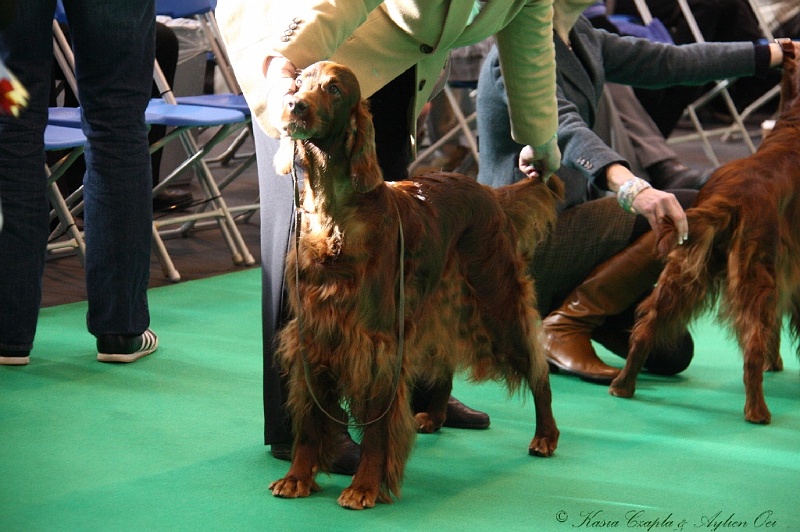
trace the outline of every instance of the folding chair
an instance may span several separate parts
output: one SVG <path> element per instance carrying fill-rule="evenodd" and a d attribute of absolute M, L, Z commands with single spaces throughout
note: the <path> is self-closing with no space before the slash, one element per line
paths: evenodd
<path fill-rule="evenodd" d="M 169 133 L 150 147 L 151 154 L 176 139 L 180 140 L 187 154 L 187 158 L 154 188 L 154 194 L 164 188 L 186 169 L 192 167 L 197 170 L 198 180 L 210 209 L 204 205 L 185 215 L 169 216 L 154 221 L 153 240 L 154 248 L 166 276 L 173 281 L 180 281 L 180 275 L 175 268 L 163 242 L 162 236 L 186 236 L 198 220 L 214 220 L 228 246 L 235 264 L 253 265 L 255 261 L 250 253 L 215 180 L 204 159 L 217 144 L 249 123 L 249 119 L 241 111 L 196 105 L 181 105 L 176 102 L 157 62 L 154 65 L 154 79 L 165 98 L 151 100 L 145 117 L 149 125 L 165 125 L 173 128 Z M 55 55 L 64 70 L 74 72 L 74 58 L 57 20 L 53 20 L 54 43 L 59 50 Z M 191 132 L 199 128 L 213 128 L 217 131 L 200 146 Z M 167 231 L 160 228 L 172 225 L 181 225 L 178 229 Z M 77 110 L 77 120 L 81 119 Z M 73 111 L 73 121 L 76 116 Z"/>
<path fill-rule="evenodd" d="M 710 138 L 714 136 L 729 136 L 734 132 L 739 132 L 749 150 L 754 153 L 756 148 L 740 114 L 737 110 L 728 90 L 732 80 L 722 80 L 717 82 L 712 89 L 687 106 L 686 111 L 692 123 L 696 133 L 683 135 L 671 136 L 666 140 L 670 144 L 698 140 L 702 142 L 705 155 L 714 166 L 719 166 L 720 162 L 716 155 L 710 142 Z M 718 96 L 721 97 L 725 103 L 733 120 L 731 125 L 711 130 L 706 130 L 700 121 L 697 111 Z M 701 43 L 705 41 L 688 4 L 686 0 L 677 0 L 683 15 L 686 19 L 695 40 Z M 647 25 L 651 23 L 653 18 L 645 0 L 633 0 L 643 23 Z"/>
<path fill-rule="evenodd" d="M 743 121 L 748 119 L 753 113 L 762 107 L 771 100 L 780 95 L 780 83 L 778 83 L 769 90 L 743 109 L 740 115 Z M 774 36 L 761 11 L 761 7 L 757 0 L 749 0 L 750 6 L 766 39 L 770 42 L 774 41 Z M 732 132 L 730 130 L 723 134 L 721 138 L 725 142 Z"/>
<path fill-rule="evenodd" d="M 85 245 L 82 232 L 76 225 L 74 217 L 75 211 L 71 210 L 68 204 L 59 189 L 56 182 L 84 151 L 86 139 L 80 128 L 60 126 L 49 122 L 44 133 L 45 151 L 68 150 L 66 154 L 53 164 L 44 166 L 47 177 L 47 192 L 48 198 L 53 208 L 51 212 L 51 223 L 58 219 L 58 223 L 51 233 L 47 248 L 47 254 L 53 254 L 75 252 L 83 265 L 85 260 Z"/>
<path fill-rule="evenodd" d="M 449 108 L 455 120 L 455 126 L 417 154 L 416 158 L 409 166 L 409 174 L 411 174 L 439 149 L 452 140 L 461 136 L 466 139 L 470 152 L 476 164 L 479 163 L 479 155 L 476 134 L 474 130 L 477 114 L 475 110 L 465 117 L 459 101 L 455 94 L 453 89 L 476 90 L 476 83 L 460 82 L 447 82 L 442 90 Z"/>
<path fill-rule="evenodd" d="M 237 110 L 245 114 L 250 119 L 250 111 L 234 74 L 214 13 L 217 0 L 156 0 L 156 14 L 173 18 L 193 18 L 199 22 L 205 36 L 211 52 L 229 91 L 223 94 L 207 94 L 177 97 L 175 101 L 182 104 L 209 106 Z M 226 150 L 220 155 L 207 161 L 211 163 L 220 163 L 224 166 L 237 157 L 237 152 L 251 133 L 252 123 L 247 129 L 243 129 Z M 240 155 L 245 160 L 218 182 L 221 190 L 242 174 L 250 166 L 255 162 L 255 153 Z M 253 204 L 231 208 L 237 212 L 253 212 L 259 208 L 258 201 Z"/>

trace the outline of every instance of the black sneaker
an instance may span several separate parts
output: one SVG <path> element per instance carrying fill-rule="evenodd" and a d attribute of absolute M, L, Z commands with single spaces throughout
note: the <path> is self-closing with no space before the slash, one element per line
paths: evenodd
<path fill-rule="evenodd" d="M 22 350 L 16 351 L 14 350 L 0 349 L 0 365 L 20 366 L 29 364 L 29 350 Z"/>
<path fill-rule="evenodd" d="M 111 362 L 128 363 L 133 362 L 144 356 L 148 355 L 156 351 L 158 344 L 158 339 L 155 333 L 151 329 L 147 329 L 145 332 L 137 336 L 113 335 L 102 335 L 97 338 L 97 349 L 98 351 L 97 360 L 103 362 Z"/>

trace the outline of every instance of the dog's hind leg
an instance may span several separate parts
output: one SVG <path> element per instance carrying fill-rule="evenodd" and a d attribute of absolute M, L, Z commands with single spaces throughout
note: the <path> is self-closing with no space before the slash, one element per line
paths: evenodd
<path fill-rule="evenodd" d="M 414 417 L 415 424 L 419 433 L 425 433 L 429 434 L 438 431 L 443 425 L 446 417 L 447 405 L 452 389 L 452 384 L 453 374 L 449 373 L 445 378 L 432 382 L 417 382 L 415 386 L 425 386 L 425 392 L 424 394 L 426 402 L 424 406 L 415 413 Z"/>
<path fill-rule="evenodd" d="M 733 324 L 744 359 L 744 381 L 746 396 L 744 411 L 746 421 L 759 424 L 768 424 L 772 418 L 765 400 L 763 389 L 763 375 L 764 369 L 779 348 L 780 326 L 778 307 L 778 298 L 774 264 L 754 260 L 745 266 L 743 271 L 734 283 L 729 281 L 731 289 L 726 298 L 730 307 L 727 312 L 733 319 Z"/>
<path fill-rule="evenodd" d="M 671 345 L 685 331 L 685 327 L 702 308 L 707 294 L 706 288 L 710 282 L 712 275 L 705 266 L 694 273 L 685 271 L 688 252 L 682 258 L 669 260 L 651 294 L 642 301 L 637 309 L 637 317 L 630 336 L 629 350 L 625 365 L 618 376 L 610 383 L 609 394 L 619 397 L 628 398 L 634 395 L 637 377 L 644 365 L 650 352 L 657 346 Z"/>
<path fill-rule="evenodd" d="M 788 323 L 790 336 L 795 345 L 796 354 L 800 359 L 800 289 L 796 289 L 792 296 Z M 781 360 L 781 370 L 783 369 Z"/>
<path fill-rule="evenodd" d="M 505 366 L 504 371 L 507 384 L 512 391 L 522 379 L 532 392 L 535 408 L 535 434 L 529 445 L 528 451 L 530 455 L 545 457 L 551 456 L 556 449 L 560 435 L 552 411 L 552 397 L 548 369 L 540 339 L 539 316 L 532 305 L 526 305 L 525 299 L 521 298 L 517 301 L 516 312 L 508 318 L 506 330 L 492 339 L 493 347 L 505 360 L 498 360 L 498 365 Z"/>
<path fill-rule="evenodd" d="M 528 451 L 530 455 L 546 457 L 551 456 L 556 449 L 560 433 L 556 425 L 551 406 L 552 399 L 552 395 L 548 376 L 546 375 L 538 377 L 537 381 L 528 383 L 531 387 L 534 399 L 536 416 L 536 431 L 534 437 L 530 443 Z"/>

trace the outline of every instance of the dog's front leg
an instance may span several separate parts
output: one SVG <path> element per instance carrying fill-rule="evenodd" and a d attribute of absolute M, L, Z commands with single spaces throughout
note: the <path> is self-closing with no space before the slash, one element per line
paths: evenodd
<path fill-rule="evenodd" d="M 382 418 L 364 428 L 361 444 L 361 457 L 358 468 L 350 486 L 344 490 L 338 500 L 341 506 L 352 509 L 372 508 L 377 502 L 391 503 L 393 495 L 399 497 L 404 470 L 416 435 L 405 383 L 401 381 L 397 390 L 395 397 L 391 398 L 384 394 L 372 403 L 377 406 L 369 408 L 362 420 L 374 420 L 383 414 L 387 402 L 391 401 L 389 409 Z"/>
<path fill-rule="evenodd" d="M 285 477 L 270 484 L 269 488 L 276 497 L 291 498 L 308 497 L 311 493 L 322 490 L 314 479 L 320 469 L 322 452 L 326 441 L 332 446 L 331 439 L 325 437 L 331 431 L 326 431 L 327 423 L 317 407 L 310 407 L 311 399 L 304 381 L 297 370 L 292 375 L 289 387 L 289 403 L 296 406 L 291 410 L 294 424 L 295 440 L 291 466 Z M 308 405 L 309 408 L 296 405 Z"/>
<path fill-rule="evenodd" d="M 298 443 L 295 448 L 290 469 L 285 477 L 270 484 L 269 488 L 275 497 L 292 498 L 307 497 L 313 492 L 317 492 L 321 490 L 314 478 L 318 469 L 317 461 L 319 454 L 319 446 L 307 443 L 302 444 Z"/>
<path fill-rule="evenodd" d="M 364 429 L 361 445 L 361 455 L 358 468 L 349 487 L 343 490 L 337 502 L 344 508 L 359 510 L 373 507 L 378 499 L 384 475 L 386 459 L 386 447 L 388 443 L 388 428 L 386 420 L 383 419 Z"/>

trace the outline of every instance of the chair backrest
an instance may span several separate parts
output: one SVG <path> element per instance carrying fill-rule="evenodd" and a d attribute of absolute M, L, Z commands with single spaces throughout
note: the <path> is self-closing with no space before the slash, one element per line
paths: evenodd
<path fill-rule="evenodd" d="M 212 11 L 216 8 L 217 0 L 156 0 L 156 13 L 159 15 L 168 16 L 174 18 L 188 18 Z"/>
<path fill-rule="evenodd" d="M 770 42 L 774 40 L 774 36 L 772 30 L 766 20 L 762 12 L 760 4 L 757 0 L 749 0 L 750 6 L 758 22 L 760 28 L 766 40 L 770 41 Z"/>
<path fill-rule="evenodd" d="M 648 39 L 653 42 L 660 42 L 668 44 L 675 44 L 669 31 L 659 19 L 653 18 L 646 26 L 641 18 L 624 15 L 610 15 L 609 20 L 620 30 L 621 34 L 631 36 Z"/>
<path fill-rule="evenodd" d="M 54 17 L 58 22 L 63 23 L 67 22 L 66 14 L 61 0 L 57 0 L 56 8 Z"/>

